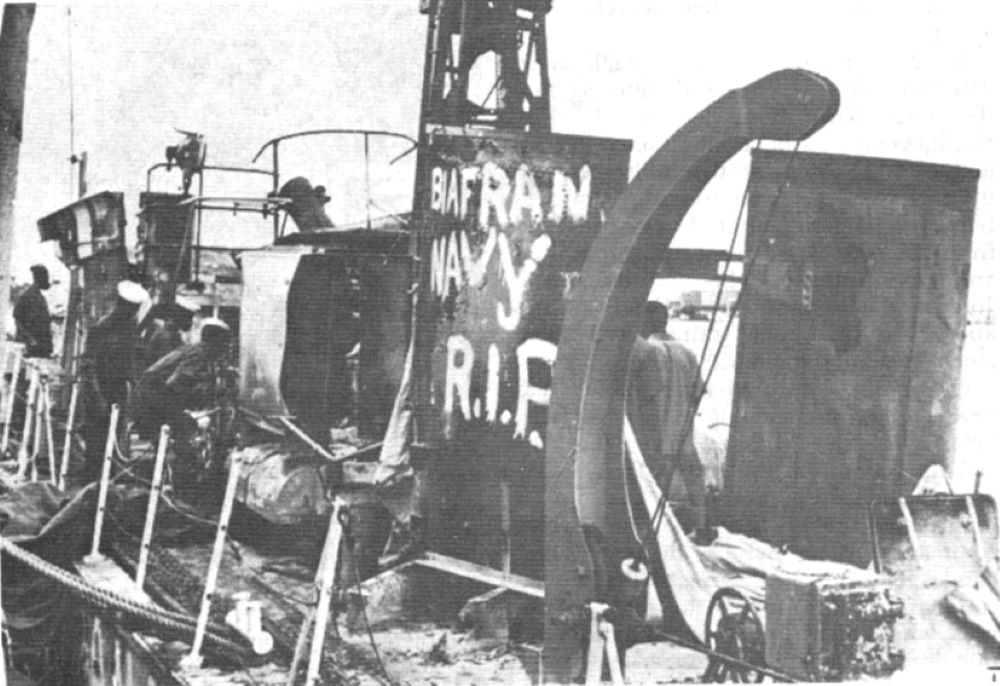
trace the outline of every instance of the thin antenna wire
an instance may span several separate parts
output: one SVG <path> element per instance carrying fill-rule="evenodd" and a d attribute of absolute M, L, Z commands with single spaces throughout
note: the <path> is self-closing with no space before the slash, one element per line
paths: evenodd
<path fill-rule="evenodd" d="M 67 23 L 68 57 L 69 92 L 70 144 L 70 200 L 76 199 L 76 181 L 74 173 L 76 160 L 75 155 L 75 113 L 74 90 L 73 55 L 72 26 L 72 19 L 71 8 L 68 4 L 66 9 Z"/>

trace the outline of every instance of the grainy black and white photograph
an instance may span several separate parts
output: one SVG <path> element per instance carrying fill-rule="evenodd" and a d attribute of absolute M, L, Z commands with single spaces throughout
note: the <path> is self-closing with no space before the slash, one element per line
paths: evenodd
<path fill-rule="evenodd" d="M 805 3 L 782 0 L 389 0 L 142 2 L 3 3 L 0 70 L 0 686 L 396 686 L 791 682 L 992 683 L 1000 676 L 1000 576 L 997 258 L 1000 95 L 996 26 L 989 2 Z"/>

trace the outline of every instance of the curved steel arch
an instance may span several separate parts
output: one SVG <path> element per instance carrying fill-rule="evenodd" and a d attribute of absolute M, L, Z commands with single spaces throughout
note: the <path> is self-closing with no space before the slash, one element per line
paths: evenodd
<path fill-rule="evenodd" d="M 593 600 L 620 605 L 621 598 L 608 574 L 629 551 L 630 537 L 622 521 L 620 458 L 626 371 L 637 317 L 675 232 L 692 203 L 718 169 L 753 139 L 803 140 L 827 123 L 839 109 L 839 91 L 827 78 L 804 70 L 781 70 L 723 96 L 684 125 L 646 163 L 613 207 L 592 246 L 567 307 L 553 374 L 546 443 L 546 612 L 544 665 L 546 681 L 564 682 L 572 679 L 581 654 L 580 629 L 584 606 Z"/>

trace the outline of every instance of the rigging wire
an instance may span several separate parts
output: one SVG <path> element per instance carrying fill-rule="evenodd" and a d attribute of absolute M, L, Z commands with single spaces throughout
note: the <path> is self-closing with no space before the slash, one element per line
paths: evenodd
<path fill-rule="evenodd" d="M 710 366 L 704 378 L 703 388 L 707 387 L 714 372 L 724 344 L 736 315 L 740 310 L 745 294 L 742 288 L 739 296 L 731 309 Z M 644 548 L 648 551 L 650 544 L 654 543 L 664 517 L 665 509 L 668 505 L 667 500 L 669 484 L 663 484 L 661 488 L 661 495 L 650 519 L 652 524 Z M 788 179 L 795 156 L 799 149 L 801 141 L 796 141 L 775 196 L 769 208 L 762 228 L 765 232 L 769 229 L 777 206 L 788 183 Z M 697 393 L 685 421 L 679 446 L 683 446 L 693 431 L 694 422 L 703 394 Z M 755 262 L 756 255 L 750 255 L 743 271 L 742 283 L 747 284 Z M 718 309 L 721 299 L 723 281 L 720 286 L 714 309 Z M 749 177 L 744 199 L 741 203 L 740 212 L 744 210 L 749 189 Z M 723 277 L 728 273 L 732 252 L 731 247 Z M 739 227 L 739 218 L 738 216 L 731 245 L 735 246 L 735 234 Z M 698 373 L 700 378 L 704 361 L 704 357 L 699 363 Z M 703 353 L 708 349 L 708 341 L 706 337 Z"/>
<path fill-rule="evenodd" d="M 68 4 L 66 8 L 67 28 L 68 61 L 69 99 L 69 141 L 70 181 L 70 200 L 76 199 L 74 174 L 76 161 L 75 150 L 75 109 L 74 84 L 72 26 L 72 17 L 71 8 Z"/>
<path fill-rule="evenodd" d="M 355 580 L 356 588 L 361 600 L 360 605 L 362 615 L 371 646 L 376 660 L 382 673 L 389 683 L 395 683 L 388 671 L 381 657 L 367 613 L 363 595 L 363 591 L 356 557 L 352 554 L 351 559 Z"/>

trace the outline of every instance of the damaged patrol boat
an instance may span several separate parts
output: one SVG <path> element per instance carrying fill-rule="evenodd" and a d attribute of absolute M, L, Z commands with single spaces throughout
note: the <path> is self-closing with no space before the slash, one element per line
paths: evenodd
<path fill-rule="evenodd" d="M 128 264 L 121 193 L 91 195 L 39 221 L 42 238 L 56 240 L 74 272 L 62 373 L 45 377 L 32 362 L 25 424 L 13 421 L 14 471 L 65 485 L 9 484 L 7 509 L 19 515 L 17 536 L 4 529 L 4 607 L 25 670 L 41 676 L 54 663 L 42 644 L 84 646 L 57 667 L 94 683 L 297 683 L 399 679 L 384 666 L 446 663 L 457 651 L 439 638 L 424 656 L 395 657 L 350 635 L 394 618 L 420 616 L 436 635 L 459 614 L 482 632 L 493 632 L 539 682 L 599 681 L 605 669 L 615 678 L 629 647 L 668 640 L 706 655 L 705 680 L 836 680 L 889 675 L 918 662 L 927 642 L 946 636 L 956 655 L 988 661 L 998 647 L 972 635 L 986 627 L 997 553 L 996 507 L 985 495 L 918 497 L 900 476 L 950 464 L 977 172 L 953 167 L 800 152 L 755 151 L 749 189 L 733 424 L 717 539 L 707 546 L 691 543 L 623 421 L 626 370 L 638 311 L 657 275 L 718 279 L 739 256 L 669 248 L 682 216 L 717 169 L 754 139 L 804 141 L 837 113 L 840 93 L 827 78 L 801 70 L 782 70 L 722 96 L 669 138 L 629 183 L 629 141 L 551 134 L 544 24 L 549 2 L 422 2 L 430 24 L 419 136 L 362 130 L 307 131 L 269 141 L 270 166 L 241 169 L 207 165 L 204 140 L 192 133 L 152 170 L 141 202 L 138 263 Z M 185 298 L 236 334 L 228 364 L 214 366 L 208 403 L 146 442 L 113 410 L 100 482 L 74 489 L 75 404 L 87 331 L 113 306 L 117 282 L 139 279 L 161 305 Z M 363 220 L 353 226 L 329 219 L 326 188 L 283 174 L 279 147 L 323 135 L 357 139 L 363 152 Z M 371 185 L 372 151 L 386 141 L 400 148 L 384 158 L 414 161 L 410 212 L 384 213 Z M 209 220 L 230 214 L 271 231 L 263 248 L 206 242 Z M 944 597 L 918 593 L 931 560 L 951 559 L 961 622 L 934 609 Z M 208 195 L 204 178 L 213 172 L 265 178 L 268 193 Z M 468 102 L 469 70 L 482 57 L 496 67 L 497 87 L 487 108 Z M 151 180 L 163 165 L 180 176 L 182 193 L 155 191 Z M 20 602 L 40 597 L 35 582 L 59 590 L 59 600 L 30 614 Z M 42 642 L 18 633 L 42 628 Z"/>

